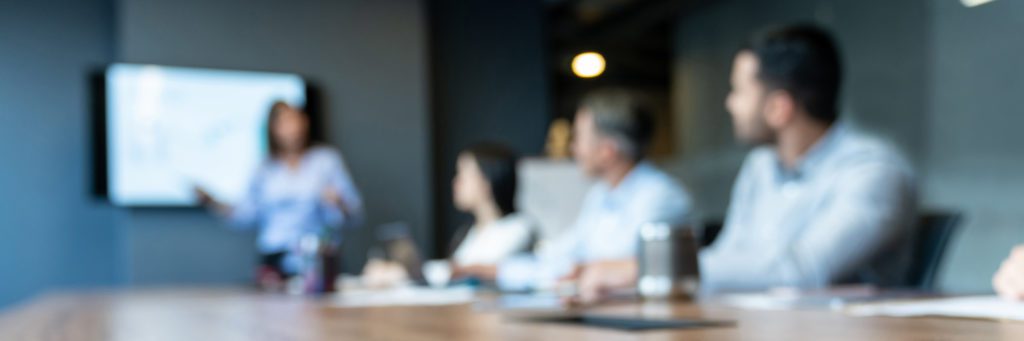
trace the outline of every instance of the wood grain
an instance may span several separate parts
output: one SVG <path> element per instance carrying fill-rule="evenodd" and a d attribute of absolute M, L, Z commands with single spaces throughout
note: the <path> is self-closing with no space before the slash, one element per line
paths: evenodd
<path fill-rule="evenodd" d="M 337 308 L 316 299 L 264 294 L 241 289 L 149 289 L 131 291 L 51 294 L 12 308 L 0 314 L 0 340 L 118 340 L 135 341 L 158 340 L 558 340 L 600 339 L 605 340 L 963 340 L 1024 340 L 1024 327 L 1022 323 L 934 318 L 903 319 L 889 318 L 860 318 L 824 311 L 747 311 L 714 305 L 680 304 L 673 305 L 632 303 L 594 308 L 592 313 L 627 316 L 710 318 L 737 321 L 734 327 L 698 330 L 629 332 L 561 325 L 527 322 L 492 312 L 480 311 L 471 306 L 362 308 Z"/>

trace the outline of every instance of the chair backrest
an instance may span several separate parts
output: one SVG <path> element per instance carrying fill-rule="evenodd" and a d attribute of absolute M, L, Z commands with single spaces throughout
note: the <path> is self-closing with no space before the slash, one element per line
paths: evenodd
<path fill-rule="evenodd" d="M 523 213 L 536 220 L 539 226 L 538 236 L 540 240 L 554 240 L 570 229 L 580 212 L 585 195 L 593 183 L 572 161 L 564 160 L 531 159 L 522 159 L 518 167 L 519 179 L 519 191 L 517 197 L 517 208 Z"/>
<path fill-rule="evenodd" d="M 711 218 L 713 219 L 708 219 L 703 222 L 703 227 L 701 236 L 700 241 L 700 247 L 706 247 L 712 245 L 719 235 L 723 228 L 724 224 L 724 218 Z"/>
<path fill-rule="evenodd" d="M 961 221 L 962 215 L 957 212 L 930 212 L 919 217 L 914 236 L 914 252 L 906 281 L 907 287 L 929 290 L 934 289 L 937 274 L 950 240 Z"/>

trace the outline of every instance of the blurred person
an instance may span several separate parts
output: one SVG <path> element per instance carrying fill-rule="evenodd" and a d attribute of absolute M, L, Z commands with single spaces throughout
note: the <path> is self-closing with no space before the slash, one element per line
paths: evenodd
<path fill-rule="evenodd" d="M 459 153 L 456 163 L 456 174 L 452 181 L 453 205 L 460 211 L 472 215 L 472 224 L 458 231 L 453 239 L 448 266 L 454 278 L 483 276 L 490 280 L 487 268 L 492 268 L 509 257 L 530 250 L 537 224 L 530 218 L 516 210 L 516 199 L 519 155 L 511 149 L 500 144 L 482 143 L 466 149 Z M 364 280 L 371 287 L 382 288 L 398 286 L 408 282 L 409 276 L 401 265 L 396 261 L 370 260 L 363 271 Z"/>
<path fill-rule="evenodd" d="M 284 280 L 300 271 L 299 241 L 302 236 L 310 234 L 321 236 L 345 226 L 358 226 L 364 212 L 362 200 L 339 151 L 326 145 L 315 144 L 311 135 L 310 118 L 307 113 L 280 100 L 272 105 L 268 117 L 266 136 L 269 147 L 269 158 L 262 163 L 254 174 L 245 197 L 233 204 L 218 202 L 200 188 L 195 189 L 199 200 L 212 211 L 229 222 L 231 226 L 241 229 L 259 228 L 258 247 L 261 257 L 258 279 L 265 287 L 276 287 Z"/>
<path fill-rule="evenodd" d="M 645 223 L 656 222 L 683 224 L 692 210 L 689 194 L 676 181 L 646 161 L 646 153 L 653 133 L 652 113 L 639 97 L 628 91 L 620 89 L 603 89 L 588 94 L 582 101 L 577 112 L 572 147 L 577 164 L 585 174 L 598 180 L 586 195 L 580 212 L 573 226 L 562 236 L 538 247 L 535 253 L 518 255 L 494 267 L 489 267 L 477 272 L 495 279 L 500 287 L 508 290 L 553 289 L 560 278 L 574 282 L 577 266 L 595 262 L 635 262 L 639 226 Z"/>
<path fill-rule="evenodd" d="M 735 57 L 730 92 L 725 105 L 733 119 L 734 133 L 738 140 L 755 148 L 746 159 L 735 184 L 725 226 L 718 241 L 700 255 L 703 283 L 713 290 L 761 290 L 774 287 L 821 288 L 852 280 L 892 286 L 902 282 L 910 260 L 911 248 L 898 246 L 908 238 L 917 208 L 915 179 L 908 161 L 891 145 L 838 122 L 840 115 L 839 101 L 842 72 L 840 52 L 830 34 L 822 28 L 811 25 L 793 25 L 767 30 L 757 35 Z"/>
<path fill-rule="evenodd" d="M 840 54 L 829 33 L 813 25 L 795 25 L 768 30 L 754 36 L 748 45 L 736 54 L 731 77 L 731 89 L 725 104 L 732 117 L 735 136 L 741 142 L 755 147 L 745 160 L 734 186 L 724 227 L 716 242 L 699 254 L 702 290 L 706 292 L 763 290 L 776 287 L 821 288 L 835 283 L 853 280 L 882 284 L 899 284 L 909 264 L 910 249 L 896 247 L 907 237 L 916 209 L 916 189 L 912 172 L 906 160 L 888 144 L 867 136 L 838 121 L 841 74 Z M 600 298 L 601 291 L 612 287 L 633 285 L 636 276 L 635 264 L 615 262 L 582 270 L 586 285 L 580 290 L 585 301 Z"/>
<path fill-rule="evenodd" d="M 481 144 L 462 151 L 458 157 L 456 174 L 453 180 L 453 203 L 458 210 L 472 215 L 473 223 L 458 234 L 451 260 L 458 274 L 460 268 L 485 265 L 496 265 L 511 256 L 529 249 L 536 227 L 534 221 L 525 215 L 517 211 L 515 207 L 518 176 L 517 168 L 519 156 L 509 148 L 496 144 Z"/>
<path fill-rule="evenodd" d="M 571 124 L 568 119 L 562 118 L 557 118 L 550 124 L 545 145 L 545 153 L 547 158 L 557 160 L 568 159 L 571 155 L 571 139 L 572 129 Z"/>
<path fill-rule="evenodd" d="M 1017 246 L 1013 249 L 1008 257 L 1001 265 L 997 272 L 992 279 L 993 287 L 998 294 L 1005 299 L 1013 301 L 1024 301 L 1024 244 Z"/>

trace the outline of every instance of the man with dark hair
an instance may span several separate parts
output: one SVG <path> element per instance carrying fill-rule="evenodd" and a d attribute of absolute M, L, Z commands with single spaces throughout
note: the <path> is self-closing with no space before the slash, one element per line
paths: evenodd
<path fill-rule="evenodd" d="M 639 226 L 645 223 L 662 222 L 672 224 L 682 224 L 690 213 L 691 206 L 688 194 L 676 181 L 644 160 L 653 132 L 652 114 L 645 103 L 634 93 L 621 89 L 605 89 L 591 93 L 582 101 L 576 116 L 574 131 L 573 152 L 579 167 L 589 176 L 598 180 L 585 197 L 581 210 L 573 226 L 561 238 L 541 244 L 534 254 L 520 256 L 505 262 L 495 269 L 496 280 L 501 287 L 508 289 L 552 288 L 559 279 L 573 279 L 582 273 L 579 269 L 585 265 L 599 263 L 634 263 Z"/>
<path fill-rule="evenodd" d="M 740 142 L 754 146 L 746 160 L 735 183 L 724 229 L 714 244 L 700 253 L 701 283 L 705 292 L 762 290 L 776 287 L 821 288 L 838 282 L 854 280 L 886 285 L 900 282 L 908 264 L 911 249 L 896 247 L 907 235 L 916 207 L 916 190 L 912 173 L 906 161 L 891 146 L 852 130 L 839 122 L 838 98 L 841 81 L 841 64 L 838 50 L 827 32 L 813 25 L 795 25 L 768 30 L 755 36 L 735 57 L 726 107 L 733 119 L 735 136 Z M 582 301 L 593 301 L 605 289 L 630 285 L 636 276 L 635 263 L 606 263 L 588 270 L 595 275 L 581 287 Z"/>
<path fill-rule="evenodd" d="M 912 172 L 903 157 L 890 146 L 839 123 L 838 99 L 841 80 L 841 64 L 838 50 L 827 32 L 813 25 L 795 25 L 768 30 L 758 35 L 735 56 L 726 107 L 733 119 L 735 136 L 738 140 L 756 147 L 748 156 L 735 183 L 724 229 L 718 240 L 700 255 L 702 282 L 709 290 L 758 290 L 775 287 L 821 288 L 841 281 L 858 280 L 881 284 L 899 283 L 908 263 L 909 248 L 891 248 L 907 237 L 916 206 L 916 191 Z"/>

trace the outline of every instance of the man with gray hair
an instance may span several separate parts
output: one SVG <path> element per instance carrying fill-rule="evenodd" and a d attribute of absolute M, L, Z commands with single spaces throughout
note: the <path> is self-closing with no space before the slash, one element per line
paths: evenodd
<path fill-rule="evenodd" d="M 839 107 L 842 66 L 839 49 L 828 31 L 816 25 L 798 24 L 771 28 L 753 36 L 750 42 L 735 54 L 730 81 L 731 88 L 725 102 L 738 141 L 754 147 L 745 160 L 734 185 L 724 227 L 714 243 L 699 253 L 701 290 L 707 293 L 738 291 L 760 291 L 781 287 L 813 290 L 850 282 L 863 282 L 883 286 L 903 285 L 912 254 L 905 244 L 910 239 L 917 206 L 916 178 L 909 163 L 894 146 L 842 122 Z M 589 268 L 595 279 L 582 282 L 583 301 L 600 295 L 585 295 L 631 284 L 637 275 L 629 262 Z M 995 278 L 995 287 L 1008 298 L 1024 294 L 1012 288 L 1024 273 L 1013 270 L 1016 258 L 1012 255 L 1007 269 Z"/>
<path fill-rule="evenodd" d="M 623 89 L 606 89 L 593 92 L 584 98 L 577 112 L 574 129 L 573 153 L 578 165 L 585 174 L 598 180 L 586 195 L 580 212 L 573 226 L 559 238 L 543 243 L 534 254 L 516 256 L 491 270 L 474 273 L 482 278 L 493 277 L 501 288 L 508 289 L 551 289 L 560 278 L 586 282 L 585 265 L 604 262 L 618 263 L 635 261 L 638 229 L 643 223 L 660 222 L 675 224 L 683 223 L 691 211 L 691 202 L 688 194 L 677 182 L 644 159 L 654 131 L 652 113 L 638 95 Z"/>

